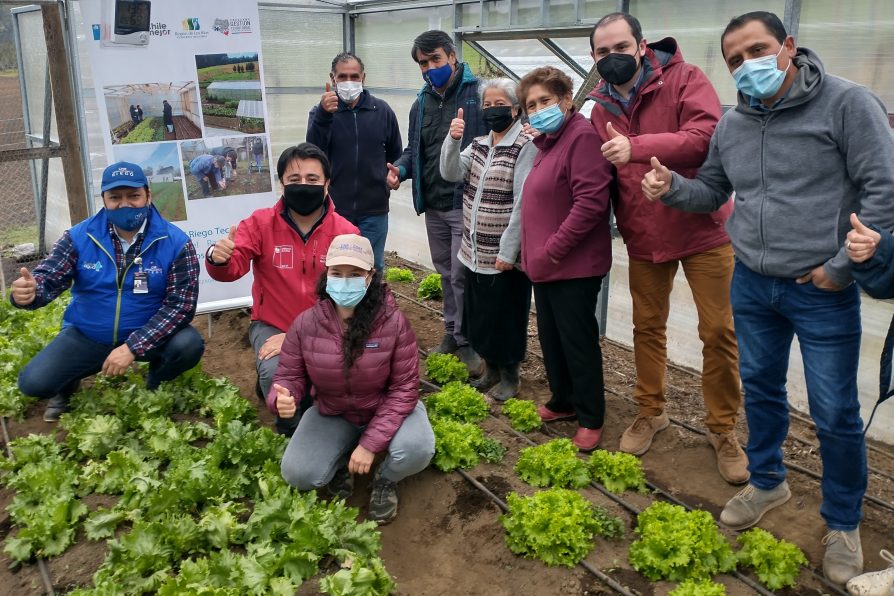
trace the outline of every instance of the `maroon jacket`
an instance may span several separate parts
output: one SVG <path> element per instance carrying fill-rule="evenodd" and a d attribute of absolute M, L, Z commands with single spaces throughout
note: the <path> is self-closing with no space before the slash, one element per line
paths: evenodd
<path fill-rule="evenodd" d="M 614 129 L 631 140 L 631 161 L 617 169 L 619 196 L 615 206 L 615 217 L 630 257 L 637 260 L 659 263 L 686 257 L 729 243 L 724 227 L 734 204 L 730 200 L 718 211 L 711 213 L 691 213 L 668 207 L 660 201 L 650 202 L 642 195 L 641 182 L 645 174 L 651 170 L 650 160 L 653 155 L 669 168 L 685 177 L 694 178 L 707 155 L 710 140 L 720 116 L 720 103 L 716 92 L 706 76 L 698 67 L 684 62 L 676 41 L 670 37 L 648 45 L 644 61 L 643 82 L 626 112 L 618 101 L 610 97 L 605 80 L 588 96 L 596 102 L 589 118 L 603 142 L 608 140 L 606 125 L 610 121 Z"/>
<path fill-rule="evenodd" d="M 328 299 L 320 301 L 297 317 L 287 331 L 273 382 L 287 388 L 294 397 L 304 395 L 306 385 L 310 383 L 315 404 L 322 415 L 339 416 L 356 425 L 367 425 L 358 443 L 373 453 L 383 452 L 405 419 L 414 409 L 419 398 L 419 363 L 416 339 L 408 321 L 398 308 L 390 291 L 386 286 L 385 303 L 375 321 L 363 353 L 346 374 L 343 369 L 342 344 L 344 330 L 333 303 Z M 272 386 L 267 401 L 268 408 L 276 414 L 276 393 Z"/>
<path fill-rule="evenodd" d="M 600 139 L 584 117 L 572 109 L 559 131 L 534 138 L 538 152 L 523 188 L 521 217 L 522 267 L 532 282 L 539 283 L 604 275 L 610 270 L 612 253 L 609 223 L 609 187 L 612 177 L 611 164 L 602 157 Z"/>

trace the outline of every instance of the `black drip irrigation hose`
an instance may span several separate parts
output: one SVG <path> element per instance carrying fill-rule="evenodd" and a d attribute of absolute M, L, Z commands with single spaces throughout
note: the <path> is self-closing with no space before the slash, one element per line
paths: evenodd
<path fill-rule="evenodd" d="M 786 458 L 783 463 L 794 471 L 810 477 L 818 481 L 822 480 L 822 475 Z M 894 503 L 879 498 L 872 495 L 864 494 L 864 500 L 871 505 L 894 512 Z M 707 432 L 675 417 L 668 417 L 671 423 L 705 437 Z M 393 293 L 401 299 L 405 299 L 433 312 L 440 314 L 440 312 L 430 306 L 392 289 Z M 636 405 L 635 400 L 607 386 L 605 391 L 630 403 Z M 894 479 L 891 475 L 867 465 L 868 471 L 883 477 Z M 798 438 L 792 435 L 788 437 L 809 445 L 814 448 L 819 447 L 803 439 Z M 535 350 L 527 350 L 542 361 L 544 356 Z M 693 373 L 686 368 L 673 365 L 678 370 L 691 374 Z M 626 347 L 610 340 L 605 340 L 614 345 L 626 349 Z M 794 416 L 800 420 L 809 423 L 809 420 L 799 416 Z M 424 355 L 426 354 L 420 347 L 420 352 Z"/>
<path fill-rule="evenodd" d="M 37 566 L 47 594 L 51 596 L 55 596 L 53 585 L 46 562 L 43 558 L 37 558 Z M 0 419 L 0 428 L 2 428 L 3 441 L 7 452 L 8 458 L 12 461 L 15 459 L 10 446 L 11 441 L 7 425 L 7 418 L 3 415 Z"/>

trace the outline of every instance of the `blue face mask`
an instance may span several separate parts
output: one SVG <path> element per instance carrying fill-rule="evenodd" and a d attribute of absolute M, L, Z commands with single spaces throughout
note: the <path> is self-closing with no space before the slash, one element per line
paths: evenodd
<path fill-rule="evenodd" d="M 529 122 L 531 126 L 540 132 L 546 134 L 554 133 L 560 129 L 564 121 L 564 115 L 557 103 L 533 113 L 529 115 Z"/>
<path fill-rule="evenodd" d="M 361 302 L 367 291 L 366 281 L 366 277 L 351 277 L 347 278 L 341 277 L 327 276 L 326 292 L 336 304 L 345 308 L 352 308 L 356 306 Z"/>
<path fill-rule="evenodd" d="M 782 46 L 776 55 L 767 56 L 746 60 L 732 73 L 737 87 L 743 94 L 759 99 L 765 99 L 774 96 L 780 88 L 784 80 L 787 71 L 791 64 L 791 60 L 785 70 L 779 70 L 777 66 L 777 58 L 785 46 Z"/>
<path fill-rule="evenodd" d="M 452 69 L 449 63 L 441 67 L 437 68 L 431 68 L 423 74 L 423 78 L 431 84 L 435 88 L 441 88 L 445 86 L 449 80 L 452 73 Z"/>
<path fill-rule="evenodd" d="M 118 228 L 127 231 L 133 231 L 139 228 L 147 218 L 150 211 L 149 205 L 140 208 L 132 207 L 120 207 L 116 209 L 106 209 L 106 212 L 108 221 Z"/>

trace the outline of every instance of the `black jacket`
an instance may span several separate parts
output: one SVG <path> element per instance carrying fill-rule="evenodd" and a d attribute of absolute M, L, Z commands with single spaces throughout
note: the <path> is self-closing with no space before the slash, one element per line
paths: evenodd
<path fill-rule="evenodd" d="M 167 125 L 169 124 L 173 124 L 173 120 L 172 107 L 169 103 L 163 103 L 163 123 Z"/>
<path fill-rule="evenodd" d="M 353 109 L 339 99 L 338 111 L 330 113 L 315 105 L 310 113 L 306 140 L 320 147 L 327 155 L 331 163 L 332 173 L 329 193 L 339 214 L 348 217 L 388 214 L 390 191 L 386 186 L 387 163 L 394 163 L 402 153 L 402 142 L 398 122 L 393 111 L 387 103 L 364 90 L 357 104 Z"/>

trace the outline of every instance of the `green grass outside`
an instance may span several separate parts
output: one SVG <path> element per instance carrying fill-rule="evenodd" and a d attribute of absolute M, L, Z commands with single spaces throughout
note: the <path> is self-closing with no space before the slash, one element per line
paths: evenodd
<path fill-rule="evenodd" d="M 9 70 L 0 70 L 0 78 L 14 78 L 18 77 L 18 71 L 15 69 L 11 69 Z"/>
<path fill-rule="evenodd" d="M 239 73 L 232 70 L 234 65 L 230 64 L 202 68 L 197 70 L 199 83 L 209 83 L 213 81 L 242 80 L 260 80 L 260 74 L 258 68 L 258 64 L 255 60 L 254 64 L 255 70 Z M 238 63 L 244 67 L 248 62 Z"/>
<path fill-rule="evenodd" d="M 26 243 L 38 243 L 38 229 L 36 224 L 27 225 L 0 231 L 0 247 L 5 248 Z"/>
<path fill-rule="evenodd" d="M 181 182 L 160 182 L 150 183 L 150 189 L 152 193 L 152 199 L 153 203 L 165 219 L 172 222 L 183 221 L 187 219 L 186 209 Z"/>

